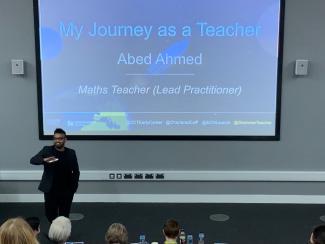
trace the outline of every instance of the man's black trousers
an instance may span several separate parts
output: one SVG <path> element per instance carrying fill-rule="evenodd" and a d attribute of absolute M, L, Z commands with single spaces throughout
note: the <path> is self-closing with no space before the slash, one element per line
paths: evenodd
<path fill-rule="evenodd" d="M 73 198 L 74 193 L 65 191 L 61 192 L 53 191 L 51 191 L 47 193 L 44 193 L 45 205 L 45 213 L 47 218 L 50 223 L 56 218 L 59 216 L 64 216 L 68 218 L 69 218 L 70 210 Z"/>

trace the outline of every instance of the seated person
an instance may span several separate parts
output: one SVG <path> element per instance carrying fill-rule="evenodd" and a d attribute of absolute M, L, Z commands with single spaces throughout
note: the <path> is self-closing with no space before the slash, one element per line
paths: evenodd
<path fill-rule="evenodd" d="M 105 237 L 106 244 L 128 244 L 128 233 L 125 226 L 122 224 L 118 223 L 114 223 L 110 225 L 106 232 Z"/>
<path fill-rule="evenodd" d="M 325 244 L 325 225 L 321 225 L 317 226 L 313 229 L 311 234 L 309 243 L 312 244 Z"/>
<path fill-rule="evenodd" d="M 40 219 L 37 217 L 27 217 L 25 220 L 30 226 L 32 229 L 35 236 L 37 237 L 37 236 L 40 232 Z"/>
<path fill-rule="evenodd" d="M 163 233 L 165 237 L 165 244 L 175 244 L 177 243 L 177 239 L 179 235 L 180 231 L 180 227 L 177 221 L 173 219 L 168 219 L 164 225 L 163 229 Z"/>
<path fill-rule="evenodd" d="M 71 223 L 70 219 L 63 216 L 60 216 L 55 219 L 51 223 L 48 235 L 49 239 L 59 244 L 63 244 L 67 241 L 71 234 Z"/>
<path fill-rule="evenodd" d="M 11 218 L 6 221 L 0 226 L 0 243 L 9 244 L 39 244 L 31 228 L 27 222 L 24 219 L 20 218 Z"/>

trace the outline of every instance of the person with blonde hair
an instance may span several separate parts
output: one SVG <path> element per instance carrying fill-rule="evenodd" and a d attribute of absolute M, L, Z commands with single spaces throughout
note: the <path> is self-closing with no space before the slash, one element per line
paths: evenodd
<path fill-rule="evenodd" d="M 18 217 L 16 218 L 11 218 L 4 222 L 0 227 L 0 244 L 39 244 L 39 243 L 34 234 L 32 229 L 29 225 L 24 219 Z"/>
<path fill-rule="evenodd" d="M 62 244 L 66 242 L 67 241 L 71 234 L 71 222 L 69 218 L 62 216 L 60 216 L 58 217 L 52 221 L 52 225 L 51 223 L 48 235 L 49 239 L 59 244 Z"/>
<path fill-rule="evenodd" d="M 105 240 L 107 244 L 127 244 L 128 242 L 128 233 L 126 227 L 122 224 L 118 223 L 114 223 L 110 225 L 106 232 L 105 236 Z"/>

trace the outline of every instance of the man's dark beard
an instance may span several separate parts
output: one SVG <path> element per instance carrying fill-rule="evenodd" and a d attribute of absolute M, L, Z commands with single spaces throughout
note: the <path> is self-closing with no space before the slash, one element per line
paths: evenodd
<path fill-rule="evenodd" d="M 64 148 L 64 144 L 60 144 L 58 145 L 55 143 L 54 145 L 56 149 L 60 149 Z"/>

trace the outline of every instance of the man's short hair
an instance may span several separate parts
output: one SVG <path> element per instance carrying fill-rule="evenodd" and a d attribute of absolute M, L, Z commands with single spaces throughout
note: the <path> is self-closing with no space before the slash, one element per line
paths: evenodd
<path fill-rule="evenodd" d="M 106 232 L 105 236 L 105 240 L 107 244 L 127 244 L 128 242 L 128 233 L 126 227 L 122 224 L 118 223 L 114 223 L 110 225 Z"/>
<path fill-rule="evenodd" d="M 59 134 L 64 134 L 66 137 L 66 132 L 61 128 L 56 128 L 54 132 L 54 134 L 58 133 Z"/>
<path fill-rule="evenodd" d="M 37 217 L 28 217 L 25 219 L 26 221 L 31 227 L 34 231 L 38 231 L 40 226 L 40 219 Z"/>
<path fill-rule="evenodd" d="M 54 241 L 59 242 L 63 242 L 67 241 L 70 236 L 71 232 L 71 223 L 70 219 L 63 216 L 60 216 L 55 219 L 51 223 L 48 235 L 51 240 Z"/>
<path fill-rule="evenodd" d="M 312 237 L 314 244 L 325 244 L 325 225 L 319 225 L 315 227 L 314 227 L 312 231 Z"/>
<path fill-rule="evenodd" d="M 174 239 L 179 235 L 180 227 L 177 221 L 173 219 L 169 219 L 169 221 L 168 219 L 164 225 L 163 230 L 163 231 L 166 237 Z"/>

